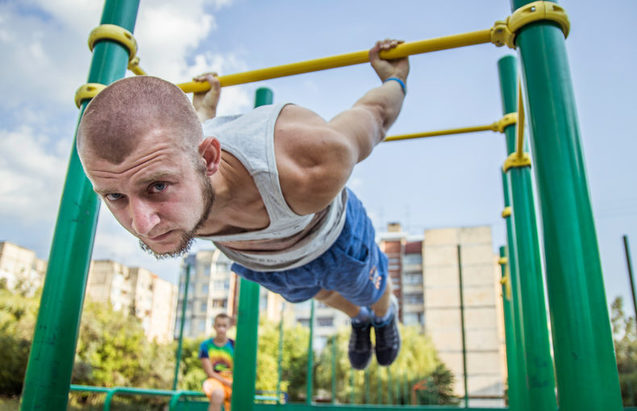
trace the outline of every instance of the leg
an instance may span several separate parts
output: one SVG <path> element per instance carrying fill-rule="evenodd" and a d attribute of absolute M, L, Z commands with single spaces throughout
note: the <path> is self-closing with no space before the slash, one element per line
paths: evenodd
<path fill-rule="evenodd" d="M 326 290 L 323 289 L 313 297 L 316 299 L 331 307 L 343 312 L 351 318 L 355 317 L 360 313 L 360 308 L 346 299 L 336 291 Z"/>
<path fill-rule="evenodd" d="M 381 317 L 385 316 L 390 306 L 390 298 L 392 294 L 391 283 L 388 277 L 384 292 L 376 303 L 372 304 L 371 308 L 374 313 L 376 317 Z"/>
<path fill-rule="evenodd" d="M 221 407 L 224 402 L 225 394 L 223 389 L 219 388 L 213 390 L 210 397 L 210 404 L 208 410 L 211 411 L 221 411 Z"/>

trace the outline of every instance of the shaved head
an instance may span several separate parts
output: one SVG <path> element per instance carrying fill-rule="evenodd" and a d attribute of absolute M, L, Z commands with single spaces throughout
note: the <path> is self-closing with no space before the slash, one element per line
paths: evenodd
<path fill-rule="evenodd" d="M 89 151 L 114 164 L 120 164 L 138 145 L 143 137 L 153 130 L 162 129 L 192 158 L 196 158 L 198 145 L 203 137 L 202 128 L 194 108 L 186 95 L 175 85 L 159 78 L 148 76 L 138 76 L 123 79 L 113 83 L 94 97 L 84 112 L 77 134 L 77 148 L 81 158 L 83 153 Z"/>

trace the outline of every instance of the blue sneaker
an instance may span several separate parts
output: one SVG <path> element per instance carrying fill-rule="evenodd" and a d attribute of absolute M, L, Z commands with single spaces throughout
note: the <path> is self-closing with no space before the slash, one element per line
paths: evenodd
<path fill-rule="evenodd" d="M 398 310 L 396 299 L 392 298 L 390 309 L 392 312 L 390 318 L 381 323 L 372 322 L 375 331 L 376 343 L 375 351 L 378 364 L 382 366 L 388 366 L 392 364 L 396 358 L 400 350 L 401 344 L 401 340 L 396 318 Z"/>
<path fill-rule="evenodd" d="M 359 370 L 364 370 L 369 363 L 372 355 L 372 348 L 370 333 L 371 324 L 369 323 L 358 325 L 352 324 L 352 329 L 348 349 L 348 354 L 350 362 L 353 368 Z"/>

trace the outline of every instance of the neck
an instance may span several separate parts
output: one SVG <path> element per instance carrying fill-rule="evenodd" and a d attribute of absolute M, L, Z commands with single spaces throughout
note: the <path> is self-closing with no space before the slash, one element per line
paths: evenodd
<path fill-rule="evenodd" d="M 208 236 L 230 230 L 240 231 L 261 228 L 267 224 L 269 220 L 259 192 L 251 175 L 235 157 L 226 152 L 222 152 L 222 158 L 217 172 L 211 176 L 211 182 L 215 190 L 215 198 L 212 208 L 206 221 L 196 232 L 197 236 Z"/>
<path fill-rule="evenodd" d="M 217 335 L 213 340 L 215 343 L 220 344 L 225 344 L 228 340 L 227 336 L 221 336 Z"/>

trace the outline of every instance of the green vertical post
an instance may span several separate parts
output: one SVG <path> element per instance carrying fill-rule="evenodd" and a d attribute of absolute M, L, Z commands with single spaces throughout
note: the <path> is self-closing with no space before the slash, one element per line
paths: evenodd
<path fill-rule="evenodd" d="M 382 387 L 382 383 L 381 374 L 380 372 L 381 368 L 379 365 L 376 370 L 377 380 L 377 404 L 382 404 L 383 402 Z"/>
<path fill-rule="evenodd" d="M 49 258 L 49 262 L 25 377 L 21 406 L 21 410 L 50 409 L 66 409 L 85 289 L 97 222 L 99 203 L 90 183 L 85 176 L 75 148 L 73 144 Z M 108 84 L 124 76 L 129 58 L 128 50 L 118 43 L 107 40 L 95 44 L 87 82 Z M 134 28 L 139 1 L 107 0 L 104 6 L 101 23 L 119 25 L 132 32 Z M 86 106 L 86 102 L 81 105 L 80 119 Z"/>
<path fill-rule="evenodd" d="M 513 411 L 517 410 L 521 407 L 520 392 L 521 387 L 519 379 L 519 372 L 518 368 L 515 336 L 513 302 L 512 296 L 511 275 L 506 255 L 506 248 L 503 246 L 499 248 L 500 256 L 503 310 L 505 333 L 508 383 L 507 386 L 508 408 Z"/>
<path fill-rule="evenodd" d="M 636 296 L 634 279 L 631 259 L 629 243 L 627 235 L 623 235 L 623 241 L 626 260 L 629 277 L 630 286 L 632 295 L 632 299 L 635 317 L 637 320 L 637 300 Z"/>
<path fill-rule="evenodd" d="M 574 95 L 570 77 L 564 35 L 558 26 L 551 22 L 540 21 L 521 28 L 516 37 L 516 43 L 521 58 L 525 92 L 529 114 L 533 160 L 542 214 L 548 293 L 552 324 L 558 394 L 561 410 L 595 409 L 620 410 L 622 405 L 617 368 L 602 274 L 601 263 L 581 146 Z M 513 0 L 512 7 L 516 9 L 531 2 L 527 0 Z"/>
<path fill-rule="evenodd" d="M 393 404 L 392 386 L 391 375 L 391 371 L 390 367 L 386 367 L 387 381 L 387 392 L 388 398 L 387 403 L 389 404 Z"/>
<path fill-rule="evenodd" d="M 465 408 L 468 408 L 469 404 L 468 381 L 467 358 L 466 340 L 465 323 L 464 309 L 463 286 L 462 269 L 461 246 L 459 243 L 457 246 L 458 274 L 459 278 L 459 296 L 460 312 L 462 353 L 463 365 L 463 380 Z"/>
<path fill-rule="evenodd" d="M 284 317 L 285 302 L 282 302 L 281 307 L 280 313 L 279 332 L 278 357 L 277 378 L 276 394 L 277 396 L 277 403 L 280 404 L 281 402 L 281 384 L 282 372 L 283 350 L 283 339 L 284 335 L 283 331 Z"/>
<path fill-rule="evenodd" d="M 306 405 L 312 405 L 313 385 L 313 339 L 314 327 L 315 305 L 314 298 L 310 302 L 310 314 L 309 325 L 310 329 L 309 338 L 307 358 L 307 374 L 306 397 Z"/>
<path fill-rule="evenodd" d="M 351 369 L 350 370 L 350 404 L 354 404 L 355 400 L 353 399 L 355 398 L 354 395 L 355 394 L 354 389 L 354 372 L 353 368 Z"/>
<path fill-rule="evenodd" d="M 370 390 L 369 371 L 369 367 L 366 367 L 364 373 L 364 404 L 369 404 L 370 402 Z"/>
<path fill-rule="evenodd" d="M 237 318 L 237 326 L 235 356 L 235 367 L 233 371 L 233 393 L 231 403 L 231 409 L 249 411 L 253 410 L 254 405 L 256 374 L 258 331 L 260 288 L 258 284 L 241 278 L 239 285 L 239 300 Z M 267 88 L 260 88 L 256 90 L 255 107 L 273 103 L 273 92 Z"/>
<path fill-rule="evenodd" d="M 530 166 L 510 168 L 506 173 L 510 186 L 510 200 L 512 205 L 516 255 L 519 278 L 516 285 L 522 308 L 521 335 L 524 340 L 524 353 L 526 357 L 526 367 L 525 390 L 528 394 L 527 398 L 530 409 L 540 411 L 557 409 L 555 393 L 555 379 L 550 347 L 548 320 L 546 309 L 545 291 L 541 260 L 541 253 L 536 215 L 531 171 Z M 514 56 L 506 56 L 499 60 L 498 65 L 504 114 L 518 111 L 518 86 L 516 65 Z M 507 153 L 511 155 L 516 152 L 516 127 L 509 126 L 505 129 Z"/>
<path fill-rule="evenodd" d="M 331 384 L 331 402 L 333 405 L 336 401 L 336 356 L 337 352 L 336 347 L 336 334 L 332 338 L 332 351 Z"/>
<path fill-rule="evenodd" d="M 184 293 L 182 301 L 181 319 L 179 336 L 178 343 L 178 347 L 176 353 L 176 359 L 174 377 L 173 381 L 172 390 L 177 390 L 179 370 L 180 366 L 182 350 L 184 329 L 186 317 L 186 313 L 188 298 L 188 291 L 190 279 L 191 261 L 185 260 L 186 265 L 185 270 L 185 284 Z M 195 260 L 193 257 L 192 261 L 193 265 L 195 264 Z"/>

